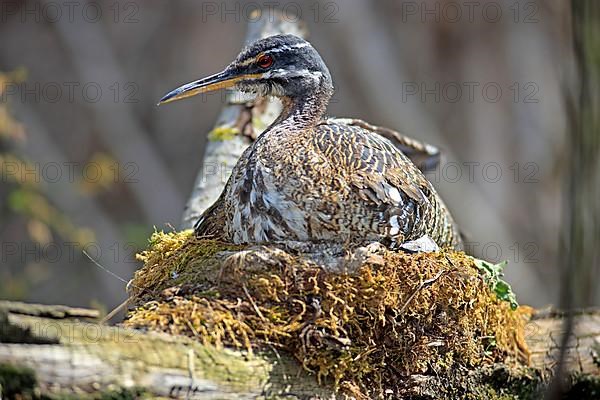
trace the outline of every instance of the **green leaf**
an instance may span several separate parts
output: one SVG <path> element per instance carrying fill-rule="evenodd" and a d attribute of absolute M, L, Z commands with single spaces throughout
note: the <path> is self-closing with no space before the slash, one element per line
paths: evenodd
<path fill-rule="evenodd" d="M 474 258 L 474 262 L 475 264 L 482 274 L 485 281 L 488 285 L 495 293 L 498 299 L 511 303 L 511 309 L 515 310 L 518 306 L 515 294 L 509 284 L 502 279 L 503 275 L 503 269 L 508 263 L 508 261 L 504 261 L 497 264 L 490 263 L 479 259 Z"/>

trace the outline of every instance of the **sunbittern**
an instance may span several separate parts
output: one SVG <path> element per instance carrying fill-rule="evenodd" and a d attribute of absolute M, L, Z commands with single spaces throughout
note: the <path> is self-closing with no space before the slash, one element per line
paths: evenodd
<path fill-rule="evenodd" d="M 394 248 L 405 242 L 428 236 L 441 247 L 460 248 L 461 240 L 452 217 L 431 184 L 409 158 L 388 140 L 374 131 L 378 129 L 356 120 L 326 119 L 324 114 L 333 92 L 332 78 L 320 55 L 307 41 L 293 35 L 276 35 L 254 42 L 241 51 L 235 60 L 220 73 L 183 85 L 164 96 L 159 103 L 164 103 L 211 91 L 230 87 L 262 96 L 277 96 L 283 104 L 283 112 L 243 154 L 234 168 L 221 196 L 201 217 L 194 227 L 198 236 L 214 236 L 236 243 L 260 243 L 278 241 L 302 241 L 364 244 L 370 242 L 380 242 Z"/>

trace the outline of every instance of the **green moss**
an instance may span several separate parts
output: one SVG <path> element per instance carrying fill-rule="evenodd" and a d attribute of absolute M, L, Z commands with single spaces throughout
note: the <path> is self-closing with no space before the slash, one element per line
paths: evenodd
<path fill-rule="evenodd" d="M 513 369 L 509 369 L 504 365 L 497 365 L 493 367 L 485 369 L 473 379 L 470 386 L 471 391 L 468 397 L 474 400 L 483 398 L 493 400 L 536 400 L 542 398 L 545 388 L 540 370 L 525 367 Z"/>
<path fill-rule="evenodd" d="M 569 388 L 563 396 L 564 399 L 574 400 L 585 399 L 600 399 L 600 376 L 596 376 L 576 374 L 571 377 L 571 383 Z"/>
<path fill-rule="evenodd" d="M 21 367 L 0 363 L 0 398 L 4 399 L 19 398 L 33 398 L 35 394 L 34 392 L 36 384 L 36 380 L 34 371 L 25 367 Z"/>
<path fill-rule="evenodd" d="M 73 400 L 77 399 L 90 400 L 128 400 L 152 398 L 144 389 L 140 388 L 119 389 L 106 391 L 101 391 L 88 394 L 79 394 L 75 395 L 64 393 L 41 393 L 37 386 L 37 380 L 35 376 L 35 372 L 29 368 L 0 363 L 0 399 L 44 400 Z"/>
<path fill-rule="evenodd" d="M 136 273 L 132 282 L 130 303 L 135 307 L 125 322 L 126 326 L 147 328 L 193 337 L 205 345 L 232 346 L 252 352 L 266 345 L 274 345 L 293 354 L 307 370 L 316 374 L 319 379 L 332 379 L 340 390 L 355 396 L 377 397 L 388 389 L 400 394 L 400 376 L 418 374 L 455 379 L 456 371 L 503 361 L 508 354 L 514 359 L 528 359 L 523 329 L 528 311 L 522 307 L 513 312 L 509 303 L 499 299 L 472 258 L 460 252 L 417 254 L 403 254 L 382 249 L 377 253 L 369 253 L 360 265 L 348 266 L 346 273 L 332 272 L 297 254 L 275 247 L 245 247 L 194 238 L 191 231 L 153 234 L 150 248 L 139 256 L 145 266 Z"/>
<path fill-rule="evenodd" d="M 27 343 L 44 344 L 50 344 L 57 343 L 57 341 L 53 341 L 46 338 L 39 337 L 32 333 L 30 329 L 9 323 L 7 311 L 0 308 L 0 343 L 18 343 L 23 344 Z"/>
<path fill-rule="evenodd" d="M 79 394 L 75 395 L 69 394 L 49 394 L 40 396 L 38 400 L 128 400 L 151 399 L 157 398 L 139 388 L 132 388 L 130 389 L 122 389 L 86 394 Z"/>
<path fill-rule="evenodd" d="M 208 137 L 209 141 L 225 141 L 230 140 L 240 133 L 238 128 L 234 127 L 227 126 L 219 126 L 214 128 L 210 133 L 209 131 Z"/>
<path fill-rule="evenodd" d="M 543 398 L 548 387 L 539 370 L 531 368 L 523 368 L 517 373 L 509 371 L 506 367 L 497 366 L 490 374 L 484 374 L 471 383 L 471 393 L 466 397 L 475 400 L 481 399 L 498 400 L 537 400 Z M 568 378 L 569 382 L 568 386 L 562 396 L 563 399 L 575 400 L 588 399 L 600 399 L 600 378 L 596 376 L 573 374 Z"/>
<path fill-rule="evenodd" d="M 149 249 L 137 255 L 136 258 L 144 263 L 144 269 L 136 271 L 130 287 L 130 296 L 146 299 L 150 288 L 153 292 L 161 291 L 170 287 L 187 283 L 201 283 L 214 278 L 218 264 L 214 258 L 215 254 L 224 251 L 240 249 L 242 247 L 213 240 L 196 240 L 193 235 L 193 229 L 175 233 L 154 232 L 149 241 Z"/>

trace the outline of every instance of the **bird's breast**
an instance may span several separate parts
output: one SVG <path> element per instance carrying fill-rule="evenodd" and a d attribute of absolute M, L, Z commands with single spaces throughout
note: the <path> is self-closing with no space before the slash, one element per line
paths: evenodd
<path fill-rule="evenodd" d="M 349 185 L 339 170 L 335 171 L 323 155 L 300 142 L 293 146 L 283 146 L 275 151 L 265 148 L 261 148 L 251 154 L 244 166 L 235 176 L 227 197 L 232 203 L 230 208 L 232 216 L 228 228 L 232 240 L 237 243 L 278 241 L 279 240 L 300 240 L 298 241 L 329 239 L 338 231 L 349 193 Z"/>

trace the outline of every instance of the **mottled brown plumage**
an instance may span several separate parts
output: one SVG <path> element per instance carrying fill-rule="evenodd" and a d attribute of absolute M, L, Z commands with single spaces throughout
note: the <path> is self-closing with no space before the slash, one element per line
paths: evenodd
<path fill-rule="evenodd" d="M 400 149 L 404 150 L 416 160 L 422 161 L 421 154 L 431 153 L 432 149 L 387 129 L 374 127 L 360 120 L 325 119 L 324 114 L 333 91 L 330 74 L 317 52 L 306 41 L 291 35 L 279 35 L 255 42 L 245 49 L 225 71 L 212 77 L 189 84 L 168 94 L 162 101 L 168 101 L 211 89 L 232 86 L 242 90 L 279 97 L 285 105 L 282 114 L 241 156 L 221 196 L 202 216 L 195 227 L 197 235 L 216 236 L 235 243 L 260 243 L 278 241 L 319 241 L 361 244 L 376 241 L 395 247 L 406 241 L 428 236 L 441 247 L 460 247 L 461 241 L 457 229 L 449 212 L 431 184 L 417 167 Z M 378 133 L 385 133 L 396 145 Z M 428 168 L 427 163 L 422 163 L 421 168 Z"/>

